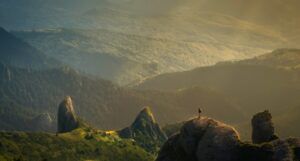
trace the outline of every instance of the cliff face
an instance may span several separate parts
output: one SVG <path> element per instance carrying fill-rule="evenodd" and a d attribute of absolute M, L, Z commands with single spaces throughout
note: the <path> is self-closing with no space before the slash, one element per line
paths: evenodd
<path fill-rule="evenodd" d="M 186 122 L 182 127 L 179 133 L 174 135 L 169 138 L 160 151 L 156 161 L 298 161 L 299 159 L 300 138 L 279 139 L 274 133 L 274 128 L 271 115 L 267 110 L 254 116 L 252 121 L 253 123 L 254 142 L 259 144 L 254 144 L 240 141 L 239 133 L 232 127 L 216 120 L 204 117 L 196 118 Z"/>
<path fill-rule="evenodd" d="M 60 103 L 58 111 L 58 127 L 57 132 L 60 133 L 69 132 L 79 127 L 79 123 L 75 114 L 75 113 L 71 97 L 69 96 L 68 96 Z"/>
<path fill-rule="evenodd" d="M 156 153 L 157 152 L 159 147 L 167 140 L 167 138 L 165 134 L 162 130 L 159 125 L 155 120 L 154 116 L 149 107 L 145 107 L 138 115 L 135 120 L 130 127 L 128 127 L 120 131 L 119 130 L 119 135 L 124 138 L 131 138 L 137 141 L 138 145 L 139 144 L 147 150 L 151 152 Z"/>

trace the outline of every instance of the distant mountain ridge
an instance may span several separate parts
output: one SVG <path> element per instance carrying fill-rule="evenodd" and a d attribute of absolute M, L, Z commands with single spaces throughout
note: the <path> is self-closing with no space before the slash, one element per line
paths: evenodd
<path fill-rule="evenodd" d="M 201 66 L 212 65 L 220 61 L 239 60 L 253 57 L 267 52 L 276 48 L 291 47 L 298 47 L 299 23 L 298 16 L 299 12 L 296 6 L 300 4 L 294 0 L 289 0 L 284 2 L 277 0 L 250 1 L 232 0 L 219 1 L 189 0 L 184 1 L 174 0 L 151 1 L 145 0 L 120 1 L 116 0 L 63 1 L 65 2 L 32 0 L 26 3 L 14 0 L 7 2 L 0 2 L 0 24 L 11 30 L 19 31 L 14 33 L 19 37 L 45 53 L 49 56 L 58 59 L 79 71 L 95 76 L 110 80 L 121 85 L 133 86 L 150 77 L 165 73 L 189 70 Z M 48 29 L 62 29 L 58 32 L 47 32 Z"/>
<path fill-rule="evenodd" d="M 71 95 L 77 102 L 78 115 L 87 120 L 93 125 L 99 128 L 106 129 L 125 127 L 131 123 L 132 119 L 136 114 L 140 107 L 147 105 L 152 106 L 155 113 L 160 123 L 170 123 L 177 120 L 178 121 L 183 119 L 194 113 L 195 113 L 196 105 L 200 104 L 212 108 L 206 112 L 214 116 L 219 116 L 224 119 L 230 121 L 240 120 L 243 116 L 239 115 L 235 117 L 223 115 L 217 111 L 222 106 L 215 106 L 221 104 L 228 109 L 228 112 L 234 111 L 240 113 L 237 107 L 232 104 L 221 95 L 205 90 L 199 89 L 189 92 L 185 91 L 181 92 L 171 92 L 139 91 L 119 87 L 114 85 L 108 81 L 98 79 L 94 80 L 83 76 L 67 67 L 43 71 L 32 71 L 25 69 L 21 69 L 5 65 L 0 65 L 0 75 L 2 75 L 0 82 L 1 89 L 0 94 L 0 106 L 4 109 L 8 109 L 0 112 L 1 117 L 0 122 L 10 125 L 0 127 L 8 130 L 13 129 L 26 130 L 26 126 L 21 126 L 27 122 L 22 120 L 30 119 L 42 113 L 49 113 L 51 117 L 55 119 L 57 102 L 66 95 Z M 164 116 L 174 110 L 181 111 L 166 117 Z M 189 97 L 194 94 L 198 97 Z"/>
<path fill-rule="evenodd" d="M 25 42 L 25 47 L 33 50 L 24 51 L 19 39 L 17 39 L 9 33 L 5 32 L 8 36 L 13 38 L 9 45 L 14 47 L 14 51 L 21 51 L 13 54 L 17 55 L 11 58 L 12 61 L 18 61 L 25 62 L 30 59 L 29 63 L 40 68 L 35 69 L 25 66 L 19 66 L 16 64 L 6 62 L 0 62 L 0 106 L 3 110 L 0 110 L 0 130 L 40 131 L 33 126 L 32 121 L 39 119 L 45 119 L 45 126 L 50 123 L 49 127 L 53 130 L 52 125 L 56 123 L 57 104 L 63 96 L 70 95 L 78 102 L 78 114 L 96 127 L 103 129 L 115 129 L 127 126 L 131 123 L 131 119 L 135 116 L 140 107 L 147 106 L 151 106 L 157 117 L 158 122 L 165 123 L 182 120 L 189 116 L 194 114 L 197 106 L 202 105 L 210 108 L 206 113 L 212 116 L 219 116 L 223 119 L 232 122 L 243 118 L 243 114 L 229 117 L 218 112 L 221 106 L 215 106 L 222 104 L 222 107 L 228 108 L 227 112 L 237 113 L 241 113 L 238 108 L 219 93 L 210 90 L 198 88 L 174 92 L 141 91 L 117 86 L 109 81 L 97 78 L 87 76 L 66 66 L 47 66 L 47 63 L 52 64 L 50 60 L 41 53 L 33 49 Z M 11 53 L 1 53 L 1 56 L 9 57 Z M 38 118 L 43 114 L 48 113 L 49 115 L 44 118 Z M 169 115 L 174 109 L 180 112 Z M 46 64 L 39 64 L 45 60 Z M 48 116 L 53 120 L 49 122 Z M 40 66 L 45 67 L 41 70 Z"/>
<path fill-rule="evenodd" d="M 266 52 L 266 48 L 248 45 L 232 44 L 234 43 L 227 44 L 223 42 L 215 41 L 210 39 L 206 40 L 206 36 L 200 37 L 195 36 L 189 40 L 185 38 L 164 32 L 154 35 L 152 30 L 142 31 L 137 33 L 121 31 L 109 29 L 68 29 L 62 28 L 62 29 L 22 31 L 11 32 L 40 50 L 44 51 L 47 56 L 57 59 L 77 70 L 88 74 L 94 76 L 110 80 L 117 84 L 130 86 L 138 83 L 149 77 L 168 72 L 182 71 L 192 69 L 196 67 L 210 65 L 214 64 L 220 61 L 235 59 L 242 59 L 251 57 Z M 223 51 L 218 50 L 222 45 Z"/>
<path fill-rule="evenodd" d="M 253 58 L 255 59 L 250 59 L 243 61 L 239 62 L 241 63 L 257 65 L 263 65 L 268 66 L 281 68 L 296 69 L 296 70 L 299 69 L 300 65 L 300 49 L 279 49 L 270 53 Z"/>
<path fill-rule="evenodd" d="M 266 106 L 270 107 L 275 117 L 285 111 L 283 107 L 293 108 L 299 105 L 299 100 L 297 59 L 288 59 L 288 61 L 282 61 L 279 59 L 263 58 L 264 56 L 237 62 L 220 63 L 214 66 L 201 68 L 186 72 L 172 74 L 168 74 L 155 78 L 158 84 L 147 84 L 147 81 L 139 87 L 151 90 L 130 89 L 117 86 L 110 82 L 102 79 L 85 76 L 69 67 L 52 68 L 40 71 L 17 67 L 6 63 L 0 63 L 0 72 L 1 76 L 0 85 L 1 86 L 0 105 L 3 109 L 0 113 L 0 128 L 6 130 L 32 130 L 30 121 L 41 114 L 48 113 L 55 123 L 56 119 L 55 117 L 57 102 L 66 95 L 70 95 L 78 101 L 78 114 L 95 126 L 104 129 L 114 129 L 128 126 L 140 107 L 147 106 L 151 106 L 159 122 L 163 125 L 184 120 L 188 117 L 196 114 L 198 107 L 203 108 L 206 115 L 217 118 L 233 124 L 241 123 L 253 112 L 261 109 Z M 281 53 L 289 52 L 290 57 L 297 54 L 297 50 L 290 50 L 289 49 L 276 51 L 281 55 L 286 55 Z M 279 62 L 286 62 L 278 66 L 272 64 Z M 264 61 L 249 61 L 256 59 Z M 292 64 L 292 68 L 287 65 Z"/>
<path fill-rule="evenodd" d="M 270 109 L 274 114 L 275 119 L 285 113 L 291 108 L 298 107 L 300 103 L 299 99 L 300 95 L 300 79 L 299 70 L 300 58 L 299 60 L 300 50 L 296 49 L 281 49 L 265 55 L 259 56 L 255 58 L 246 60 L 220 63 L 214 66 L 198 68 L 190 71 L 165 74 L 147 80 L 136 88 L 151 90 L 174 91 L 191 88 L 198 86 L 204 88 L 211 88 L 223 94 L 238 106 L 247 115 L 259 110 L 266 108 Z M 281 130 L 281 135 L 288 135 L 288 134 Z"/>
<path fill-rule="evenodd" d="M 44 69 L 53 68 L 58 66 L 61 65 L 59 62 L 54 59 L 52 59 L 42 53 L 38 50 L 31 46 L 27 43 L 22 40 L 21 40 L 8 32 L 3 28 L 0 27 L 0 61 L 3 63 L 14 66 L 22 68 L 35 69 Z"/>
<path fill-rule="evenodd" d="M 244 2 L 237 0 L 227 0 L 220 2 L 216 1 L 190 0 L 183 1 L 175 0 L 150 1 L 146 0 L 134 0 L 126 1 L 110 0 L 68 1 L 60 2 L 47 0 L 43 3 L 39 0 L 32 0 L 27 3 L 17 1 L 3 2 L 0 8 L 3 14 L 0 24 L 12 30 L 14 34 L 51 57 L 59 60 L 77 70 L 91 75 L 110 80 L 123 86 L 133 86 L 150 77 L 165 73 L 190 70 L 200 66 L 212 65 L 221 61 L 238 60 L 249 58 L 265 53 L 276 48 L 289 47 L 297 47 L 297 36 L 292 36 L 300 32 L 297 27 L 298 21 L 296 16 L 299 12 L 294 6 L 298 5 L 298 1 L 290 0 L 284 4 L 280 1 L 274 1 L 266 0 L 253 2 L 248 0 Z M 261 22 L 268 19 L 273 14 L 278 18 L 266 24 Z M 10 8 L 16 8 L 12 14 Z"/>

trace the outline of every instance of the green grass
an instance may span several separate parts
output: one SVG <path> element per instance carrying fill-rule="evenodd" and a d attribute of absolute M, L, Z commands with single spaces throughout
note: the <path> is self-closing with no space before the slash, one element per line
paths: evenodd
<path fill-rule="evenodd" d="M 14 132 L 0 132 L 0 161 L 8 161 L 19 160 L 26 161 L 37 160 L 44 161 L 42 160 L 61 161 L 81 161 L 85 160 L 106 161 L 153 161 L 154 157 L 145 151 L 130 140 L 120 139 L 115 132 L 108 132 L 86 128 L 79 128 L 69 133 L 59 134 L 58 135 L 47 133 L 36 133 Z"/>

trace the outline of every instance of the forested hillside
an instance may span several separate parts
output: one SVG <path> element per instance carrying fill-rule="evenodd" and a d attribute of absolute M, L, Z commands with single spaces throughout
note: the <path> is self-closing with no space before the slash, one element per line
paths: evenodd
<path fill-rule="evenodd" d="M 220 63 L 214 66 L 198 68 L 190 71 L 173 73 L 161 75 L 150 79 L 139 85 L 138 88 L 141 89 L 167 91 L 176 91 L 183 89 L 193 88 L 196 86 L 204 88 L 210 88 L 223 94 L 227 97 L 232 99 L 230 100 L 237 105 L 244 114 L 249 116 L 257 111 L 269 109 L 274 113 L 274 117 L 282 117 L 282 115 L 287 115 L 291 109 L 300 105 L 300 80 L 299 69 L 300 59 L 299 60 L 300 50 L 294 49 L 280 49 L 268 54 L 256 57 L 255 58 L 241 61 L 227 62 Z M 282 130 L 281 134 L 289 135 Z M 241 126 L 245 129 L 245 124 Z"/>

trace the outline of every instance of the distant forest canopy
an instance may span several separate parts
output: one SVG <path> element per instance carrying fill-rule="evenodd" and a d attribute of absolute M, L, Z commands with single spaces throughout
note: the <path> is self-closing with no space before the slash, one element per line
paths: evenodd
<path fill-rule="evenodd" d="M 126 1 L 113 0 L 63 1 L 39 0 L 21 1 L 14 0 L 0 2 L 0 25 L 11 31 L 19 37 L 52 58 L 57 59 L 77 70 L 90 75 L 110 80 L 123 86 L 131 86 L 153 76 L 164 73 L 190 70 L 197 67 L 211 65 L 221 61 L 236 60 L 249 58 L 266 53 L 277 48 L 297 48 L 300 40 L 298 1 L 292 0 L 283 1 L 277 0 L 244 1 L 240 0 L 225 0 L 221 2 L 217 0 L 189 0 L 183 1 L 175 0 L 156 0 L 152 1 L 144 0 L 134 0 Z"/>

